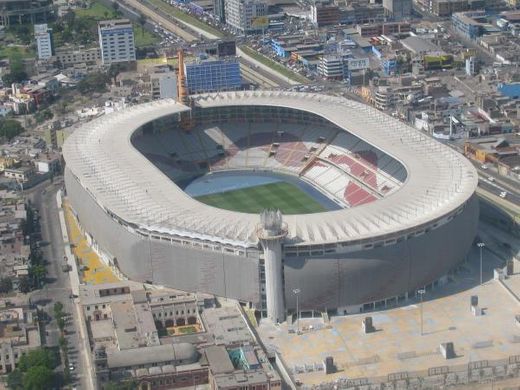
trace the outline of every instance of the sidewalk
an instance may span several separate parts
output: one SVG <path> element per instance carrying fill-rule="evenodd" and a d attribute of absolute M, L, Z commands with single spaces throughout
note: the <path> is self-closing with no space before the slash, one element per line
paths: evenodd
<path fill-rule="evenodd" d="M 91 390 L 95 390 L 94 370 L 92 365 L 90 349 L 85 320 L 81 308 L 79 299 L 77 298 L 73 300 L 75 311 L 72 316 L 75 322 L 75 326 L 79 331 L 81 345 L 77 345 L 78 348 L 84 356 L 84 360 L 86 363 L 86 372 L 88 387 Z M 76 261 L 71 251 L 69 237 L 65 221 L 64 204 L 62 198 L 62 193 L 61 190 L 56 193 L 56 200 L 59 212 L 59 217 L 61 230 L 64 243 L 64 248 L 65 258 L 70 266 L 71 264 L 71 270 L 69 273 L 72 293 L 77 296 L 79 295 L 79 289 L 80 281 Z"/>
<path fill-rule="evenodd" d="M 90 246 L 86 238 L 81 231 L 67 201 L 64 201 L 65 218 L 70 237 L 69 241 L 73 246 L 73 252 L 80 266 L 82 277 L 82 281 L 87 284 L 99 284 L 116 282 L 120 280 L 104 262 L 100 259 L 98 255 Z"/>

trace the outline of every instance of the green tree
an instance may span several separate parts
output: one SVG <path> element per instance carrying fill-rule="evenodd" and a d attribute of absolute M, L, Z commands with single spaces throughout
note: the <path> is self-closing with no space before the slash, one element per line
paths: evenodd
<path fill-rule="evenodd" d="M 33 350 L 26 354 L 21 356 L 18 364 L 18 368 L 23 372 L 27 372 L 31 367 L 42 366 L 50 370 L 54 369 L 57 365 L 57 360 L 55 354 L 50 350 L 46 348 L 39 348 Z"/>
<path fill-rule="evenodd" d="M 119 3 L 116 1 L 115 0 L 112 4 L 112 7 L 114 11 L 115 16 L 118 16 L 120 11 L 119 12 L 120 7 Z"/>
<path fill-rule="evenodd" d="M 29 278 L 24 276 L 25 277 L 20 277 L 19 282 L 19 291 L 23 293 L 27 293 L 31 291 L 31 285 L 30 280 Z"/>
<path fill-rule="evenodd" d="M 123 69 L 122 65 L 118 63 L 113 63 L 115 64 L 111 64 L 108 70 L 107 75 L 112 81 L 114 85 L 117 83 L 117 77 L 121 72 Z"/>
<path fill-rule="evenodd" d="M 11 278 L 7 277 L 4 277 L 0 279 L 0 293 L 6 293 L 10 292 L 13 288 L 13 286 Z"/>
<path fill-rule="evenodd" d="M 54 304 L 53 309 L 55 317 L 58 318 L 63 317 L 64 314 L 63 309 L 64 307 L 62 303 L 58 301 Z"/>
<path fill-rule="evenodd" d="M 25 130 L 21 123 L 16 120 L 12 119 L 8 119 L 4 120 L 0 120 L 0 137 L 3 137 L 9 140 L 20 134 Z"/>
<path fill-rule="evenodd" d="M 60 330 L 62 332 L 64 331 L 65 325 L 66 323 L 64 318 L 62 317 L 61 317 L 57 319 L 57 323 Z"/>
<path fill-rule="evenodd" d="M 49 368 L 45 366 L 37 365 L 39 366 L 32 366 L 28 369 L 23 378 L 23 382 L 24 390 L 33 390 L 50 389 L 54 387 L 55 377 L 53 371 Z"/>
<path fill-rule="evenodd" d="M 72 28 L 73 28 L 74 24 L 76 20 L 76 13 L 72 11 L 70 11 L 63 15 L 63 20 L 67 27 Z"/>
<path fill-rule="evenodd" d="M 29 272 L 30 274 L 33 278 L 35 283 L 35 287 L 38 288 L 40 287 L 41 283 L 45 278 L 47 271 L 44 265 L 38 264 L 31 267 L 30 266 Z"/>
<path fill-rule="evenodd" d="M 79 82 L 77 87 L 79 92 L 83 94 L 97 92 L 101 93 L 106 91 L 106 86 L 109 81 L 109 78 L 106 73 L 100 72 L 95 72 L 89 74 L 83 79 Z"/>
<path fill-rule="evenodd" d="M 9 389 L 14 390 L 22 390 L 23 388 L 23 373 L 20 369 L 16 369 L 7 375 L 7 385 Z"/>
<path fill-rule="evenodd" d="M 9 59 L 9 73 L 2 76 L 2 80 L 6 85 L 10 85 L 13 83 L 18 83 L 22 81 L 27 79 L 27 74 L 25 71 L 22 58 L 19 54 L 14 54 Z"/>

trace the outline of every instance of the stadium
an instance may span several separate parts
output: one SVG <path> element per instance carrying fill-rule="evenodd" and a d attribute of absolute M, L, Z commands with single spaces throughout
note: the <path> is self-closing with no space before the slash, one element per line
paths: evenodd
<path fill-rule="evenodd" d="M 473 166 L 461 155 L 399 121 L 368 106 L 347 99 L 316 94 L 273 91 L 254 91 L 194 95 L 186 106 L 170 99 L 135 106 L 94 120 L 75 131 L 64 144 L 66 190 L 76 217 L 97 252 L 129 279 L 237 299 L 253 307 L 274 321 L 282 321 L 287 313 L 294 312 L 297 297 L 301 312 L 357 313 L 396 304 L 415 294 L 418 288 L 435 286 L 464 258 L 476 235 L 478 204 L 475 194 L 478 178 Z"/>

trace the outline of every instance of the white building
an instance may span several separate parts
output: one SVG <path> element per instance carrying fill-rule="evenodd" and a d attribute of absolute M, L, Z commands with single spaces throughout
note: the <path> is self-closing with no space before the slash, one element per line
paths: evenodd
<path fill-rule="evenodd" d="M 237 31 L 246 34 L 252 32 L 260 31 L 264 28 L 268 28 L 268 20 L 266 17 L 268 8 L 267 3 L 260 0 L 224 0 L 225 17 L 226 23 Z"/>
<path fill-rule="evenodd" d="M 339 56 L 323 56 L 320 60 L 318 67 L 318 73 L 322 76 L 327 79 L 343 79 L 344 75 L 345 67 L 343 58 Z"/>
<path fill-rule="evenodd" d="M 45 60 L 51 58 L 53 54 L 52 37 L 52 29 L 48 28 L 48 24 L 35 24 L 34 27 L 35 41 L 36 39 L 38 54 L 38 58 L 41 60 Z"/>
<path fill-rule="evenodd" d="M 118 20 L 107 20 L 99 22 L 98 27 L 99 42 L 101 51 L 101 57 L 103 65 L 109 65 L 113 63 L 136 61 L 133 27 L 131 23 L 128 19 L 120 19 Z"/>
<path fill-rule="evenodd" d="M 153 100 L 159 99 L 172 98 L 177 98 L 177 81 L 175 72 L 169 71 L 167 72 L 155 73 L 150 76 L 151 91 L 151 95 Z"/>

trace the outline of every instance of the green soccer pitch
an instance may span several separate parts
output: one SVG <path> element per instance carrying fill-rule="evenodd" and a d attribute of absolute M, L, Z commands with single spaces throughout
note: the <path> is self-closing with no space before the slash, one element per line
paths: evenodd
<path fill-rule="evenodd" d="M 287 215 L 294 214 L 306 214 L 327 211 L 327 209 L 295 185 L 284 182 L 278 182 L 236 190 L 232 190 L 214 194 L 200 196 L 195 198 L 199 201 L 214 207 L 235 211 L 247 213 L 259 213 L 265 209 L 279 209 L 282 213 Z"/>

